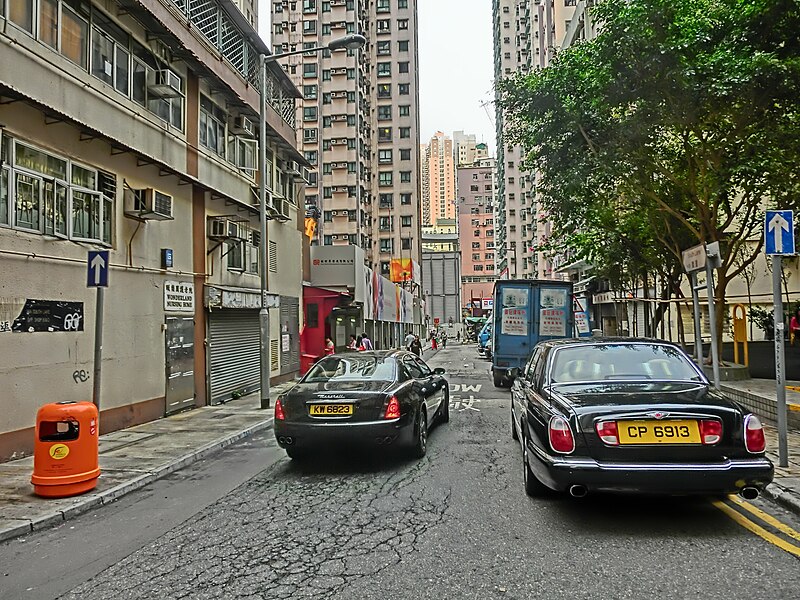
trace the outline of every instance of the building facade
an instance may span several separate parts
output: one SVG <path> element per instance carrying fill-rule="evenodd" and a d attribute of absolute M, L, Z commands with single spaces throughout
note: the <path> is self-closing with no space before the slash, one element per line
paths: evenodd
<path fill-rule="evenodd" d="M 453 140 L 441 132 L 437 132 L 428 143 L 421 146 L 422 160 L 422 202 L 423 222 L 424 226 L 430 226 L 442 219 L 453 219 L 456 215 L 455 188 L 455 170 Z"/>
<path fill-rule="evenodd" d="M 312 243 L 324 245 L 355 245 L 364 249 L 367 265 L 389 278 L 392 259 L 421 260 L 420 210 L 417 11 L 415 0 L 367 2 L 363 0 L 309 0 L 299 1 L 273 0 L 271 4 L 273 46 L 284 52 L 324 45 L 351 32 L 367 36 L 367 46 L 360 50 L 314 53 L 285 58 L 281 63 L 304 94 L 297 111 L 303 127 L 298 128 L 298 142 L 312 168 L 304 199 L 309 216 L 321 216 Z"/>
<path fill-rule="evenodd" d="M 493 288 L 496 279 L 495 216 L 496 192 L 494 159 L 484 159 L 474 166 L 464 166 L 457 169 L 458 218 L 459 228 L 459 243 L 462 249 L 461 274 L 462 272 L 461 292 L 465 313 L 469 316 L 481 316 L 484 310 L 490 308 Z"/>
<path fill-rule="evenodd" d="M 456 167 L 472 165 L 479 161 L 489 157 L 488 148 L 487 144 L 482 142 L 477 142 L 475 134 L 466 134 L 462 131 L 454 131 L 453 136 L 454 154 Z"/>
<path fill-rule="evenodd" d="M 456 219 L 444 219 L 437 222 L 435 226 L 423 228 L 423 285 L 427 325 L 430 331 L 442 332 L 446 330 L 448 337 L 455 339 L 463 335 L 461 288 L 461 254 Z"/>
<path fill-rule="evenodd" d="M 299 92 L 280 69 L 269 69 L 266 123 L 269 137 L 267 183 L 275 204 L 266 239 L 261 239 L 255 194 L 259 95 L 258 56 L 270 52 L 241 13 L 228 2 L 213 2 L 202 20 L 182 2 L 150 0 L 73 3 L 58 1 L 6 3 L 0 39 L 0 155 L 0 379 L 5 383 L 4 408 L 0 417 L 0 461 L 30 452 L 36 411 L 45 401 L 92 400 L 97 296 L 89 286 L 101 282 L 100 271 L 107 269 L 100 394 L 102 433 L 190 408 L 228 399 L 259 388 L 259 340 L 260 272 L 266 268 L 270 309 L 270 360 L 273 379 L 293 377 L 299 367 L 301 218 L 296 199 L 303 186 L 295 167 L 304 160 L 295 147 L 294 101 Z M 109 257 L 90 262 L 87 251 L 106 250 Z M 260 245 L 267 244 L 269 259 L 265 266 L 258 259 Z"/>

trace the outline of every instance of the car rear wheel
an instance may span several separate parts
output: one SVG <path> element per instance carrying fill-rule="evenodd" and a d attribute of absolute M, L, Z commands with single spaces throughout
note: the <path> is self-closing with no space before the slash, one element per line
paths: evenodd
<path fill-rule="evenodd" d="M 493 376 L 493 380 L 494 386 L 500 388 L 504 387 L 503 382 L 504 384 L 504 377 L 501 375 L 496 372 L 498 371 L 493 370 L 492 372 Z"/>
<path fill-rule="evenodd" d="M 412 447 L 412 456 L 415 458 L 422 458 L 426 455 L 427 449 L 427 436 L 428 432 L 427 421 L 427 417 L 424 408 L 421 408 L 416 429 L 415 441 Z"/>
<path fill-rule="evenodd" d="M 293 460 L 298 461 L 308 458 L 308 452 L 307 450 L 291 446 L 284 448 L 289 458 Z"/>
<path fill-rule="evenodd" d="M 531 497 L 541 496 L 547 489 L 535 476 L 528 464 L 528 457 L 527 440 L 523 437 L 523 474 L 524 486 L 526 494 Z"/>
<path fill-rule="evenodd" d="M 512 408 L 510 412 L 511 416 L 510 424 L 511 426 L 511 436 L 514 441 L 518 441 L 519 437 L 516 429 L 515 418 L 513 411 L 513 400 L 512 402 Z"/>
<path fill-rule="evenodd" d="M 449 406 L 449 391 L 445 391 L 445 396 L 442 402 L 442 406 L 440 410 L 440 423 L 448 423 L 450 419 Z"/>

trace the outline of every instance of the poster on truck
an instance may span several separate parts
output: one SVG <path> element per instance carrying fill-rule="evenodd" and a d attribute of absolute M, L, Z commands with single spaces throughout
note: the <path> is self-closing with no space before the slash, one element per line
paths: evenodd
<path fill-rule="evenodd" d="M 501 334 L 524 336 L 528 335 L 528 315 L 529 289 L 513 288 L 504 288 L 502 292 Z"/>
<path fill-rule="evenodd" d="M 567 289 L 542 288 L 540 294 L 539 336 L 557 336 L 564 337 L 568 335 L 567 330 Z"/>

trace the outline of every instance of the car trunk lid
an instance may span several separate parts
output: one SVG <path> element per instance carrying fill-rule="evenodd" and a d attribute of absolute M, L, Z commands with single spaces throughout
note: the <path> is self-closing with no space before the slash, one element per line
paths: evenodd
<path fill-rule="evenodd" d="M 380 419 L 393 383 L 388 381 L 370 380 L 338 380 L 329 382 L 297 384 L 285 398 L 285 408 L 288 420 L 304 422 L 360 422 Z"/>

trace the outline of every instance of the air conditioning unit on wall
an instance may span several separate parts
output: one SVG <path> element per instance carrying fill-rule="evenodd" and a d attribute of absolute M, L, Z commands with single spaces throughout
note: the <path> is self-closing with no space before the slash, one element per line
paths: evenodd
<path fill-rule="evenodd" d="M 256 132 L 255 128 L 255 124 L 250 118 L 240 115 L 233 119 L 231 126 L 231 130 L 236 134 L 243 135 L 250 137 L 255 137 Z"/>
<path fill-rule="evenodd" d="M 173 220 L 173 197 L 157 190 L 153 188 L 135 189 L 124 189 L 123 197 L 124 201 L 124 211 L 127 216 L 142 220 Z"/>
<path fill-rule="evenodd" d="M 159 70 L 153 70 L 148 72 L 148 92 L 152 95 L 163 98 L 173 98 L 182 96 L 181 83 L 180 77 L 175 73 L 168 69 L 163 69 Z"/>

